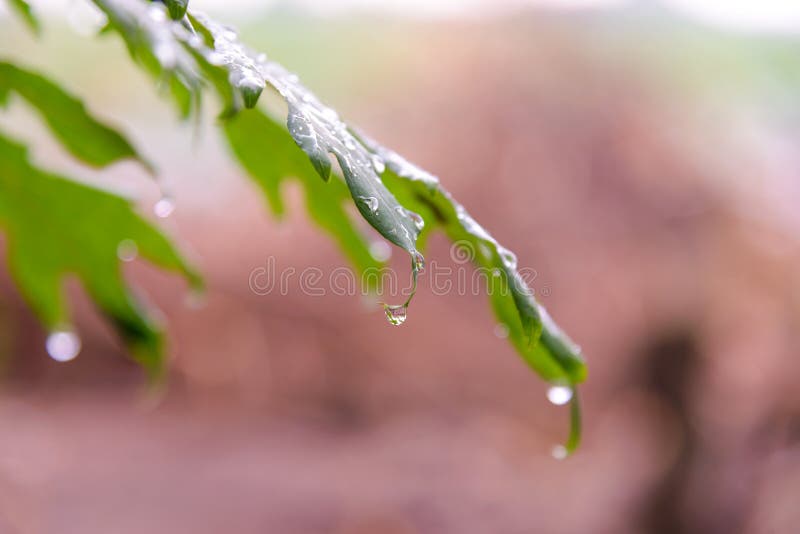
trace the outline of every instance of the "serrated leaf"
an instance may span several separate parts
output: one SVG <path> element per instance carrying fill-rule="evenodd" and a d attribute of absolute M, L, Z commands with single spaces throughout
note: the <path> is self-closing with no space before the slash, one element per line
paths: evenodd
<path fill-rule="evenodd" d="M 153 75 L 163 81 L 170 91 L 179 107 L 182 116 L 187 117 L 193 108 L 191 104 L 197 101 L 197 96 L 204 82 L 203 74 L 204 66 L 198 64 L 194 55 L 184 46 L 183 41 L 188 41 L 191 32 L 178 22 L 171 20 L 164 5 L 160 3 L 151 3 L 138 0 L 93 0 L 94 4 L 104 12 L 108 18 L 108 25 L 119 33 L 125 42 L 131 57 Z M 182 41 L 175 35 L 180 33 Z"/>
<path fill-rule="evenodd" d="M 350 219 L 345 208 L 345 203 L 350 201 L 348 190 L 341 181 L 336 180 L 326 184 L 320 180 L 302 152 L 298 151 L 286 129 L 259 110 L 254 110 L 235 116 L 224 123 L 224 131 L 232 150 L 242 165 L 265 192 L 274 213 L 280 215 L 285 211 L 280 189 L 284 180 L 295 179 L 302 185 L 307 209 L 313 220 L 335 240 L 359 272 L 379 268 L 380 264 L 370 256 L 368 244 Z"/>
<path fill-rule="evenodd" d="M 508 328 L 509 340 L 525 361 L 544 379 L 555 384 L 567 384 L 573 387 L 585 380 L 587 369 L 580 348 L 568 338 L 552 319 L 546 309 L 538 303 L 518 269 L 515 255 L 496 241 L 438 181 L 435 177 L 410 163 L 394 152 L 364 137 L 366 145 L 385 161 L 387 171 L 382 175 L 385 183 L 405 205 L 410 206 L 424 217 L 431 229 L 441 228 L 452 242 L 468 248 L 467 252 L 477 267 L 486 271 L 487 290 L 493 310 L 498 320 Z M 570 453 L 578 446 L 580 439 L 580 412 L 577 390 L 572 397 L 570 434 L 565 446 L 566 453 Z"/>
<path fill-rule="evenodd" d="M 127 158 L 139 160 L 148 170 L 152 171 L 150 164 L 138 154 L 129 141 L 120 133 L 90 115 L 82 102 L 65 91 L 53 82 L 42 76 L 9 63 L 0 61 L 0 92 L 6 96 L 0 99 L 0 104 L 4 103 L 8 94 L 12 92 L 17 94 L 34 107 L 63 146 L 75 157 L 88 165 L 95 167 L 103 167 Z"/>
<path fill-rule="evenodd" d="M 213 38 L 215 52 L 223 58 L 222 63 L 230 72 L 231 84 L 240 89 L 244 87 L 259 88 L 268 82 L 286 101 L 288 106 L 287 127 L 296 144 L 307 154 L 318 173 L 325 181 L 329 178 L 331 167 L 329 153 L 336 158 L 356 207 L 367 222 L 389 241 L 407 251 L 412 259 L 412 270 L 415 281 L 424 260 L 417 250 L 416 242 L 423 225 L 422 218 L 402 206 L 381 181 L 373 156 L 350 131 L 335 111 L 321 103 L 319 99 L 300 83 L 298 77 L 264 56 L 259 56 L 240 43 L 235 32 L 201 14 L 192 13 L 196 25 Z M 412 293 L 405 305 L 414 297 Z"/>
<path fill-rule="evenodd" d="M 579 349 L 558 327 L 543 307 L 537 302 L 517 268 L 517 257 L 501 244 L 473 218 L 432 175 L 407 162 L 404 158 L 368 139 L 367 144 L 385 161 L 387 170 L 383 177 L 388 186 L 408 205 L 428 216 L 432 227 L 440 226 L 454 243 L 468 244 L 474 263 L 491 274 L 488 290 L 495 313 L 510 329 L 510 339 L 527 362 L 544 378 L 552 382 L 564 381 L 574 384 L 585 380 L 585 365 Z"/>
<path fill-rule="evenodd" d="M 29 3 L 24 0 L 9 0 L 9 3 L 12 9 L 19 15 L 34 34 L 38 36 L 41 32 L 41 26 L 32 9 Z"/>
<path fill-rule="evenodd" d="M 140 256 L 161 267 L 179 272 L 195 286 L 200 286 L 200 278 L 184 261 L 165 237 L 154 227 L 134 212 L 129 202 L 117 196 L 39 169 L 31 164 L 25 147 L 0 134 L 0 224 L 6 235 L 10 271 L 25 298 L 48 329 L 58 329 L 69 322 L 62 286 L 67 275 L 75 275 L 80 279 L 92 299 L 111 321 L 129 347 L 134 358 L 147 369 L 152 378 L 157 378 L 164 369 L 163 335 L 161 329 L 127 287 L 123 277 L 118 256 L 118 248 L 125 239 L 134 242 Z"/>
<path fill-rule="evenodd" d="M 252 106 L 260 94 L 263 82 L 275 88 L 288 104 L 287 128 L 294 141 L 306 154 L 317 173 L 327 181 L 331 172 L 330 154 L 336 158 L 355 204 L 362 216 L 388 240 L 412 254 L 415 277 L 422 258 L 417 255 L 418 239 L 422 242 L 432 227 L 440 227 L 454 242 L 467 244 L 474 249 L 476 265 L 498 274 L 489 278 L 487 289 L 494 312 L 509 329 L 510 341 L 528 364 L 545 379 L 554 383 L 574 386 L 586 379 L 586 367 L 580 350 L 555 324 L 544 309 L 536 301 L 516 265 L 516 257 L 484 230 L 432 175 L 409 163 L 397 154 L 353 133 L 334 111 L 324 105 L 287 70 L 241 44 L 234 30 L 196 12 L 190 12 L 189 18 L 195 28 L 196 35 L 175 33 L 176 38 L 190 48 L 200 64 L 221 65 L 227 72 L 228 85 L 217 74 L 211 78 L 224 101 L 229 90 Z M 244 122 L 229 127 L 227 132 L 235 152 L 253 175 L 259 177 L 274 206 L 280 206 L 277 194 L 278 168 L 259 169 L 257 147 L 247 146 L 261 139 L 250 128 L 269 127 L 260 117 L 240 131 Z M 573 393 L 571 414 L 572 428 L 566 446 L 568 453 L 577 446 L 580 436 L 580 415 L 577 392 Z M 406 302 L 402 309 L 386 307 L 387 315 L 394 324 L 400 324 L 405 318 Z M 285 151 L 285 145 L 272 135 L 277 150 Z M 231 106 L 231 118 L 239 106 Z M 423 232 L 423 220 L 430 224 Z M 250 141 L 243 133 L 250 132 Z"/>

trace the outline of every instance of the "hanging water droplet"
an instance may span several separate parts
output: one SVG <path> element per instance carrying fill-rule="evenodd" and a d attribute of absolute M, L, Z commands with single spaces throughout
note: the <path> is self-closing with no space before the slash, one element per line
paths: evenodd
<path fill-rule="evenodd" d="M 137 257 L 138 253 L 138 247 L 134 240 L 128 239 L 124 239 L 118 244 L 117 251 L 117 255 L 120 260 L 126 262 L 131 262 Z"/>
<path fill-rule="evenodd" d="M 561 460 L 567 458 L 568 452 L 567 448 L 563 445 L 555 445 L 551 451 L 551 455 L 554 459 Z"/>
<path fill-rule="evenodd" d="M 495 268 L 490 272 L 492 272 L 492 276 L 496 278 L 500 277 L 502 273 L 500 269 L 496 268 Z"/>
<path fill-rule="evenodd" d="M 385 172 L 386 166 L 383 158 L 376 154 L 372 155 L 372 164 L 374 169 L 376 173 L 381 174 Z"/>
<path fill-rule="evenodd" d="M 370 254 L 376 261 L 383 262 L 387 261 L 391 258 L 392 250 L 388 243 L 382 240 L 376 240 L 370 244 L 369 249 Z"/>
<path fill-rule="evenodd" d="M 509 329 L 507 325 L 503 323 L 498 323 L 494 329 L 494 335 L 500 339 L 504 339 L 508 338 L 509 334 Z"/>
<path fill-rule="evenodd" d="M 375 214 L 378 211 L 379 203 L 378 199 L 375 197 L 369 197 L 359 196 L 359 200 L 365 204 L 371 213 Z"/>
<path fill-rule="evenodd" d="M 573 391 L 571 387 L 558 385 L 559 386 L 551 386 L 547 392 L 547 397 L 550 402 L 556 405 L 563 405 L 568 403 L 572 399 Z"/>
<path fill-rule="evenodd" d="M 75 358 L 81 350 L 81 342 L 79 337 L 75 333 L 65 330 L 51 332 L 47 338 L 46 343 L 46 350 L 52 359 L 61 362 L 69 361 Z"/>
<path fill-rule="evenodd" d="M 422 254 L 417 251 L 412 251 L 412 257 L 413 267 L 418 273 L 422 273 L 425 268 L 425 260 Z"/>
<path fill-rule="evenodd" d="M 173 200 L 168 196 L 163 196 L 154 206 L 154 212 L 157 217 L 162 218 L 166 218 L 170 216 L 175 209 L 175 204 Z"/>
<path fill-rule="evenodd" d="M 236 84 L 242 95 L 246 108 L 253 108 L 256 104 L 265 86 L 264 80 L 255 73 L 251 72 L 236 80 Z"/>
<path fill-rule="evenodd" d="M 405 321 L 407 317 L 407 306 L 403 304 L 399 305 L 384 305 L 384 309 L 387 319 L 390 324 L 395 326 L 402 325 Z"/>

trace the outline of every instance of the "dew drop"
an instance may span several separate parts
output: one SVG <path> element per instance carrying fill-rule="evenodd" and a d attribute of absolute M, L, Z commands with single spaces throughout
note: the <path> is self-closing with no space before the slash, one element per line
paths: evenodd
<path fill-rule="evenodd" d="M 417 251 L 413 251 L 412 254 L 413 267 L 418 273 L 422 273 L 425 268 L 425 260 L 422 254 Z"/>
<path fill-rule="evenodd" d="M 374 169 L 376 173 L 381 174 L 385 171 L 386 167 L 384 159 L 376 154 L 372 156 L 372 164 Z"/>
<path fill-rule="evenodd" d="M 373 197 L 368 197 L 360 196 L 359 199 L 361 201 L 365 204 L 371 213 L 375 214 L 378 210 L 379 202 L 377 198 Z"/>
<path fill-rule="evenodd" d="M 497 338 L 502 339 L 508 338 L 509 334 L 509 329 L 507 325 L 503 323 L 498 323 L 494 329 L 494 334 Z"/>
<path fill-rule="evenodd" d="M 499 246 L 498 245 L 497 250 L 504 265 L 505 266 L 510 269 L 517 269 L 517 258 L 515 254 L 509 250 Z"/>
<path fill-rule="evenodd" d="M 157 217 L 162 218 L 166 218 L 170 216 L 175 209 L 175 203 L 171 198 L 167 196 L 163 196 L 160 200 L 158 200 L 154 206 L 154 212 Z"/>
<path fill-rule="evenodd" d="M 399 305 L 384 305 L 384 309 L 388 322 L 392 325 L 397 326 L 401 325 L 406 321 L 407 315 L 407 306 L 403 304 Z"/>
<path fill-rule="evenodd" d="M 241 92 L 246 108 L 253 108 L 256 104 L 264 88 L 264 81 L 255 74 L 250 73 L 241 77 L 241 79 L 237 80 L 236 85 Z"/>
<path fill-rule="evenodd" d="M 370 254 L 376 261 L 383 262 L 387 261 L 391 258 L 392 250 L 388 243 L 382 240 L 376 240 L 370 244 L 369 249 Z"/>
<path fill-rule="evenodd" d="M 564 460 L 568 455 L 568 451 L 564 445 L 555 445 L 551 451 L 551 456 L 558 460 Z"/>
<path fill-rule="evenodd" d="M 412 219 L 417 230 L 421 232 L 424 227 L 425 223 L 423 218 L 418 214 L 414 212 L 408 211 L 407 213 L 408 217 Z"/>
<path fill-rule="evenodd" d="M 120 260 L 126 262 L 131 262 L 137 257 L 138 253 L 138 247 L 134 240 L 128 239 L 123 239 L 119 244 L 117 248 L 117 255 Z"/>
<path fill-rule="evenodd" d="M 77 334 L 70 331 L 62 330 L 53 332 L 47 337 L 46 344 L 46 349 L 51 358 L 56 361 L 65 362 L 72 360 L 77 356 L 81 348 L 81 341 Z"/>
<path fill-rule="evenodd" d="M 550 402 L 556 405 L 564 405 L 568 403 L 572 398 L 573 392 L 572 388 L 565 386 L 553 386 L 548 389 L 547 393 L 547 397 Z"/>
<path fill-rule="evenodd" d="M 356 149 L 356 145 L 354 141 L 351 137 L 347 137 L 345 141 L 345 147 L 350 150 L 354 150 Z"/>
<path fill-rule="evenodd" d="M 259 63 L 263 63 L 267 62 L 267 55 L 264 53 L 259 53 L 256 59 Z"/>

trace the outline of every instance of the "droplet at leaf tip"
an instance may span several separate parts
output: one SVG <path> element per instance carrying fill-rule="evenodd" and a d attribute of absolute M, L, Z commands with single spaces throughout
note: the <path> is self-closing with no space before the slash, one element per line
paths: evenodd
<path fill-rule="evenodd" d="M 404 304 L 395 305 L 383 304 L 384 311 L 388 322 L 394 326 L 400 326 L 406 322 L 408 305 Z"/>

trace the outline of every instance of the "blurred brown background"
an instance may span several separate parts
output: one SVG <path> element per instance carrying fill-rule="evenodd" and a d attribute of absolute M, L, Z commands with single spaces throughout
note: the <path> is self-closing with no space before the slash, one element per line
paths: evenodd
<path fill-rule="evenodd" d="M 440 177 L 480 222 L 539 274 L 533 284 L 542 301 L 587 354 L 591 377 L 582 389 L 585 441 L 575 456 L 559 463 L 549 452 L 566 434 L 567 410 L 547 404 L 544 385 L 494 332 L 494 322 L 484 297 L 431 294 L 424 282 L 402 328 L 388 326 L 379 309 L 354 296 L 256 295 L 248 287 L 249 274 L 274 255 L 279 267 L 334 269 L 346 262 L 333 244 L 308 222 L 298 188 L 289 187 L 290 215 L 279 224 L 267 212 L 262 194 L 227 155 L 210 116 L 199 133 L 178 124 L 173 111 L 128 59 L 116 38 L 83 38 L 86 14 L 51 21 L 44 41 L 35 42 L 10 18 L 0 18 L 0 53 L 49 70 L 100 114 L 123 126 L 159 167 L 179 206 L 163 224 L 205 272 L 209 293 L 201 305 L 194 303 L 179 280 L 136 261 L 129 276 L 165 313 L 174 360 L 170 386 L 159 403 L 143 395 L 142 377 L 76 284 L 69 286 L 84 347 L 77 360 L 61 365 L 46 357 L 43 333 L 4 272 L 0 273 L 0 533 L 510 533 L 792 533 L 800 521 L 800 399 L 798 239 L 800 96 L 800 43 L 793 33 L 734 33 L 701 25 L 644 2 L 598 11 L 531 10 L 487 17 L 401 19 L 388 14 L 311 16 L 284 3 L 258 18 L 232 13 L 246 40 L 289 66 L 346 118 Z M 132 163 L 98 174 L 74 166 L 25 107 L 17 104 L 0 117 L 0 125 L 34 143 L 37 161 L 135 197 L 148 213 L 159 192 Z M 436 235 L 427 259 L 450 262 L 448 243 Z"/>

